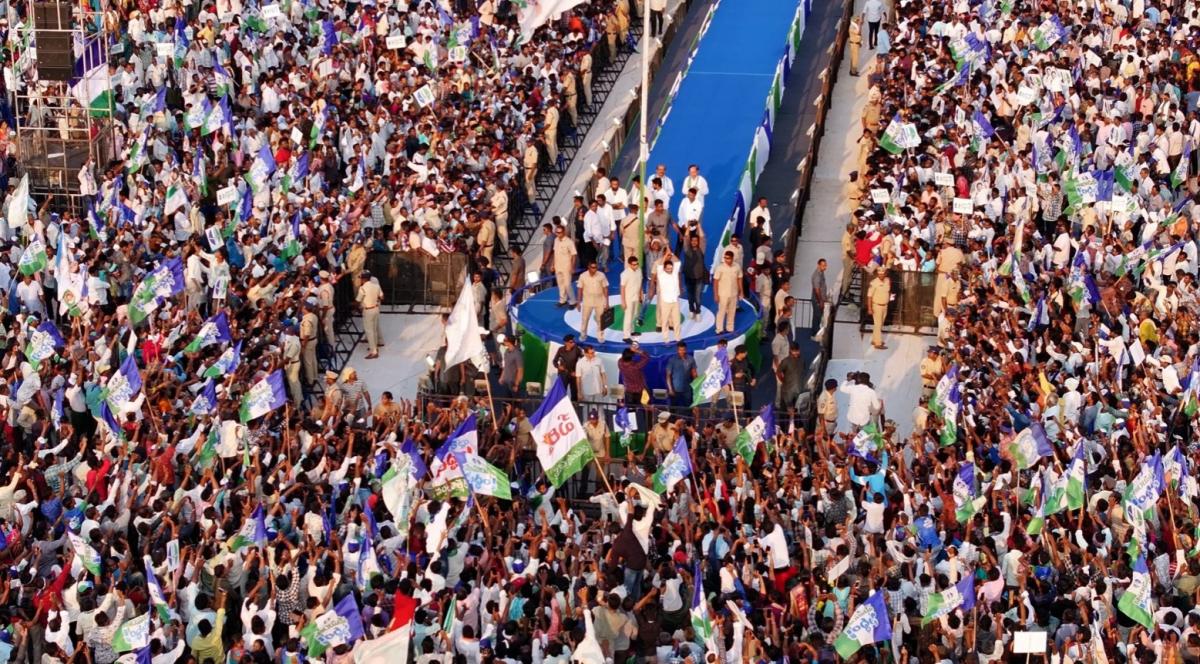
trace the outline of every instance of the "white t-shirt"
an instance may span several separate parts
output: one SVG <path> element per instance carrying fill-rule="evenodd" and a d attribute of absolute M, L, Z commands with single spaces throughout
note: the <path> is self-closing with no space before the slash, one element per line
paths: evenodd
<path fill-rule="evenodd" d="M 660 303 L 669 304 L 678 303 L 680 295 L 680 285 L 678 272 L 666 272 L 662 266 L 658 266 L 656 270 L 657 290 Z"/>

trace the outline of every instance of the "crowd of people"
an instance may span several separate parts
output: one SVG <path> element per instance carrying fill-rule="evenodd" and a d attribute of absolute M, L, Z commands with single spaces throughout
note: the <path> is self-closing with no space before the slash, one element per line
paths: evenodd
<path fill-rule="evenodd" d="M 842 241 L 844 294 L 857 282 L 876 329 L 872 343 L 884 347 L 879 330 L 895 301 L 898 272 L 933 272 L 937 343 L 919 366 L 924 389 L 907 439 L 894 439 L 889 421 L 859 416 L 870 435 L 849 440 L 850 480 L 868 480 L 858 497 L 864 520 L 838 533 L 854 568 L 868 571 L 846 599 L 860 606 L 881 594 L 872 615 L 891 629 L 871 647 L 926 662 L 1007 660 L 1022 632 L 1047 633 L 1045 654 L 1063 661 L 1191 662 L 1200 660 L 1196 582 L 1200 575 L 1194 427 L 1200 383 L 1200 347 L 1196 345 L 1197 161 L 1200 134 L 1197 41 L 1200 13 L 1194 2 L 1079 2 L 883 3 L 869 0 L 849 30 L 852 55 L 867 35 L 875 57 L 849 66 L 869 79 L 857 168 L 848 187 L 855 209 Z M 889 562 L 871 564 L 884 551 Z"/>
<path fill-rule="evenodd" d="M 851 28 L 851 70 L 869 78 L 858 169 L 848 190 L 857 207 L 842 241 L 842 296 L 859 280 L 872 314 L 887 315 L 893 270 L 936 272 L 937 344 L 918 366 L 924 390 L 904 438 L 865 373 L 825 383 L 811 428 L 792 413 L 804 365 L 795 343 L 787 256 L 773 252 L 768 206 L 761 200 L 715 266 L 705 262 L 701 220 L 707 188 L 699 167 L 675 182 L 662 170 L 628 189 L 605 177 L 545 234 L 543 271 L 557 277 L 561 304 L 584 309 L 584 338 L 602 318 L 613 273 L 626 309 L 654 300 L 677 326 L 709 287 L 721 321 L 746 293 L 759 292 L 778 386 L 775 402 L 714 419 L 688 408 L 714 387 L 753 392 L 743 348 L 700 368 L 681 346 L 670 408 L 575 414 L 568 395 L 595 387 L 569 381 L 546 387 L 547 397 L 494 401 L 482 395 L 416 403 L 370 392 L 352 368 L 327 371 L 338 287 L 351 292 L 377 358 L 379 284 L 365 268 L 368 249 L 470 253 L 478 314 L 500 338 L 506 312 L 490 269 L 506 249 L 506 219 L 541 169 L 556 165 L 558 134 L 590 101 L 592 54 L 624 48 L 634 3 L 586 2 L 521 42 L 515 2 L 484 0 L 470 10 L 456 3 L 313 3 L 108 6 L 104 19 L 121 37 L 111 63 L 119 159 L 81 172 L 86 213 L 60 216 L 30 197 L 7 159 L 0 262 L 5 358 L 0 365 L 0 564 L 0 661 L 51 663 L 563 662 L 1006 661 L 1021 633 L 1044 633 L 1049 657 L 1084 662 L 1200 662 L 1200 521 L 1192 432 L 1200 401 L 1196 314 L 1200 9 L 1191 2 L 866 2 Z M 43 85 L 16 68 L 29 5 L 13 3 L 7 17 L 8 85 Z M 520 397 L 520 350 L 510 334 L 493 355 L 498 382 Z M 824 263 L 813 272 L 814 299 L 831 300 Z"/>

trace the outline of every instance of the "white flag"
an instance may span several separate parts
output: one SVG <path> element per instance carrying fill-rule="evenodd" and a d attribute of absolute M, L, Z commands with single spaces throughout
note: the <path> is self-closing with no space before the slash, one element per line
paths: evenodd
<path fill-rule="evenodd" d="M 10 199 L 9 206 L 7 212 L 7 221 L 10 229 L 16 229 L 26 224 L 28 217 L 29 189 L 28 174 L 21 177 L 21 179 Z"/>
<path fill-rule="evenodd" d="M 481 336 L 484 331 L 479 324 L 476 315 L 476 304 L 469 276 L 448 319 L 445 330 L 447 342 L 444 367 L 449 368 L 467 360 L 471 360 L 486 352 Z"/>

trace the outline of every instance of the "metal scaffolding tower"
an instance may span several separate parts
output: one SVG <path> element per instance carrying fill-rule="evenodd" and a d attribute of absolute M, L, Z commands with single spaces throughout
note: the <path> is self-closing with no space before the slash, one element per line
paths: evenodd
<path fill-rule="evenodd" d="M 89 91 L 112 90 L 108 69 L 109 39 L 103 23 L 106 1 L 35 0 L 31 5 L 32 13 L 19 28 L 14 75 L 18 80 L 12 99 L 18 121 L 17 138 L 19 164 L 29 176 L 31 194 L 41 203 L 49 198 L 51 210 L 81 213 L 84 207 L 79 172 L 90 158 L 94 174 L 99 175 L 114 153 L 115 137 L 110 105 L 105 112 L 88 108 Z"/>

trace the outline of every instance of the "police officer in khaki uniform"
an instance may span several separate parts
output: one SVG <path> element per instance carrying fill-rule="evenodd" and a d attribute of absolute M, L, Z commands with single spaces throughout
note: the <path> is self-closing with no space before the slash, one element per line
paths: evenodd
<path fill-rule="evenodd" d="M 919 370 L 921 375 L 923 388 L 922 395 L 926 397 L 933 393 L 940 378 L 941 378 L 944 368 L 936 347 L 930 347 L 927 352 L 927 356 L 923 358 L 919 366 Z"/>
<path fill-rule="evenodd" d="M 872 342 L 873 347 L 877 349 L 885 349 L 882 339 L 882 330 L 891 296 L 891 284 L 884 268 L 879 266 L 876 271 L 876 277 L 870 282 L 867 293 L 867 301 L 870 305 L 873 319 Z"/>
<path fill-rule="evenodd" d="M 735 261 L 735 256 L 733 250 L 725 249 L 722 261 L 713 272 L 713 288 L 718 307 L 718 311 L 716 319 L 716 332 L 720 334 L 726 332 L 733 332 L 738 301 L 743 295 L 742 273 L 741 269 Z"/>
<path fill-rule="evenodd" d="M 367 253 L 365 245 L 361 241 L 357 241 L 350 250 L 347 257 L 347 271 L 350 273 L 355 291 L 357 292 L 362 283 L 360 276 L 364 269 L 366 261 Z"/>
<path fill-rule="evenodd" d="M 579 284 L 581 304 L 581 328 L 580 341 L 586 339 L 591 318 L 595 317 L 598 329 L 597 336 L 599 342 L 604 343 L 604 334 L 603 315 L 607 307 L 609 284 L 607 278 L 604 273 L 599 271 L 596 262 L 590 262 L 587 269 L 579 278 Z"/>
<path fill-rule="evenodd" d="M 301 351 L 304 381 L 309 384 L 315 383 L 317 379 L 317 350 L 318 318 L 311 305 L 306 304 L 304 313 L 301 320 L 299 331 L 299 340 Z"/>
<path fill-rule="evenodd" d="M 285 373 L 289 393 L 294 403 L 298 406 L 303 402 L 303 392 L 300 379 L 301 363 L 301 344 L 297 332 L 297 326 L 293 323 L 289 323 L 285 328 L 282 340 L 283 353 L 285 360 Z"/>
<path fill-rule="evenodd" d="M 334 318 L 335 320 L 334 301 L 335 293 L 334 286 L 338 277 L 331 277 L 328 271 L 322 270 L 317 274 L 320 281 L 317 291 L 317 311 L 324 341 L 335 346 Z"/>
<path fill-rule="evenodd" d="M 859 76 L 858 70 L 859 54 L 862 41 L 861 17 L 855 16 L 851 21 L 849 27 L 848 46 L 849 44 L 849 68 L 851 76 Z"/>
<path fill-rule="evenodd" d="M 841 239 L 842 265 L 843 265 L 841 279 L 840 298 L 844 299 L 849 292 L 857 266 L 856 257 L 855 234 L 856 226 L 852 223 L 847 225 Z"/>
<path fill-rule="evenodd" d="M 363 319 L 369 352 L 364 359 L 374 359 L 379 357 L 378 348 L 383 345 L 380 341 L 379 314 L 379 308 L 382 298 L 382 290 L 376 279 L 372 278 L 369 272 L 363 271 L 361 275 L 361 285 L 357 292 L 356 300 L 362 309 Z"/>

